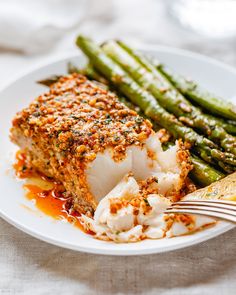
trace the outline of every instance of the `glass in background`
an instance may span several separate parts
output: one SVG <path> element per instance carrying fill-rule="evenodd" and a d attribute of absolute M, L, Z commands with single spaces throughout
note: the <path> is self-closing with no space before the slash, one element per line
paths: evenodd
<path fill-rule="evenodd" d="M 216 38 L 227 38 L 236 36 L 236 0 L 167 0 L 168 10 L 175 19 L 185 27 L 190 29 L 198 33 L 207 37 Z"/>

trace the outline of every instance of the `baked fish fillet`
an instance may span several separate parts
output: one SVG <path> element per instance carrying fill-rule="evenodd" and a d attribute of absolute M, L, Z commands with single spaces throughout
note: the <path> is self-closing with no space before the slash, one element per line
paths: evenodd
<path fill-rule="evenodd" d="M 32 166 L 44 174 L 61 182 L 73 198 L 73 208 L 83 213 L 94 212 L 99 201 L 128 173 L 132 173 L 136 180 L 142 180 L 152 176 L 157 178 L 158 183 L 157 190 L 166 197 L 179 192 L 183 189 L 188 172 L 191 167 L 188 153 L 180 143 L 176 142 L 176 145 L 166 151 L 162 150 L 160 141 L 152 129 L 151 123 L 141 117 L 121 103 L 114 94 L 105 90 L 78 74 L 74 74 L 63 77 L 51 87 L 49 91 L 35 99 L 28 107 L 16 114 L 11 131 L 11 138 L 26 154 Z"/>

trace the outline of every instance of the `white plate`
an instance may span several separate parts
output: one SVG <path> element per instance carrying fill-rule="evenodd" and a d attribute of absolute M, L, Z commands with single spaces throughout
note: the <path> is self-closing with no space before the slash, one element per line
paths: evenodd
<path fill-rule="evenodd" d="M 176 238 L 156 240 L 146 240 L 138 243 L 122 244 L 118 244 L 96 240 L 69 224 L 61 221 L 57 221 L 37 210 L 31 202 L 24 197 L 24 193 L 21 182 L 15 178 L 11 166 L 16 148 L 9 140 L 8 135 L 11 124 L 11 120 L 17 111 L 28 105 L 37 95 L 45 91 L 45 87 L 36 84 L 35 81 L 42 79 L 52 74 L 61 74 L 66 73 L 67 62 L 70 61 L 78 65 L 82 65 L 86 60 L 80 55 L 63 58 L 40 67 L 17 79 L 2 90 L 0 94 L 0 128 L 1 132 L 0 157 L 0 186 L 1 190 L 0 201 L 0 216 L 18 228 L 35 237 L 50 243 L 63 247 L 86 252 L 93 253 L 111 255 L 137 255 L 163 252 L 181 248 L 201 242 L 216 236 L 233 228 L 232 224 L 220 222 L 217 226 L 198 232 L 194 234 Z M 180 50 L 163 47 L 146 47 L 142 50 L 157 57 L 162 61 L 169 65 L 176 71 L 190 76 L 200 82 L 203 86 L 212 91 L 227 98 L 231 98 L 236 96 L 235 84 L 236 78 L 236 70 L 214 60 L 195 54 Z"/>

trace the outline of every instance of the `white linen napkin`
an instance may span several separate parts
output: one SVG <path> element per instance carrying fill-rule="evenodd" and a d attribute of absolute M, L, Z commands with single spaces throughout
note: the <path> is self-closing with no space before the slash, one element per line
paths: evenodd
<path fill-rule="evenodd" d="M 35 53 L 45 51 L 54 45 L 56 41 L 60 39 L 65 33 L 72 29 L 82 21 L 86 13 L 90 1 L 82 0 L 20 0 L 0 0 L 0 47 L 9 49 L 18 50 L 28 53 Z"/>

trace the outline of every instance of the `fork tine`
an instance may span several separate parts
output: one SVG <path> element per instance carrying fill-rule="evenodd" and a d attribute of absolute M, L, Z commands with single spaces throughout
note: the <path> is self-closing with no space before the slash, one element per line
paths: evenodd
<path fill-rule="evenodd" d="M 232 215 L 236 217 L 236 211 L 230 209 L 220 208 L 221 207 L 205 206 L 184 205 L 180 205 L 176 204 L 177 205 L 173 205 L 169 208 L 180 209 L 188 209 L 203 210 L 215 212 L 223 213 Z"/>
<path fill-rule="evenodd" d="M 183 202 L 189 201 L 193 202 L 197 202 L 199 201 L 209 203 L 222 203 L 236 206 L 236 202 L 231 200 L 219 199 L 191 199 L 187 200 L 184 200 L 178 201 L 182 203 Z"/>
<path fill-rule="evenodd" d="M 176 210 L 176 207 L 168 207 L 165 211 L 164 213 L 167 214 L 173 213 L 180 214 L 190 214 L 203 215 L 208 216 L 215 217 L 229 221 L 236 223 L 236 216 L 226 213 L 219 212 L 206 210 L 207 209 L 191 209 L 189 206 L 187 209 L 179 207 Z"/>
<path fill-rule="evenodd" d="M 188 200 L 190 201 L 182 201 L 173 203 L 172 206 L 194 206 L 209 207 L 220 208 L 229 209 L 235 211 L 236 211 L 236 204 L 228 204 L 216 202 L 196 201 L 198 200 L 191 201 L 193 200 Z"/>

